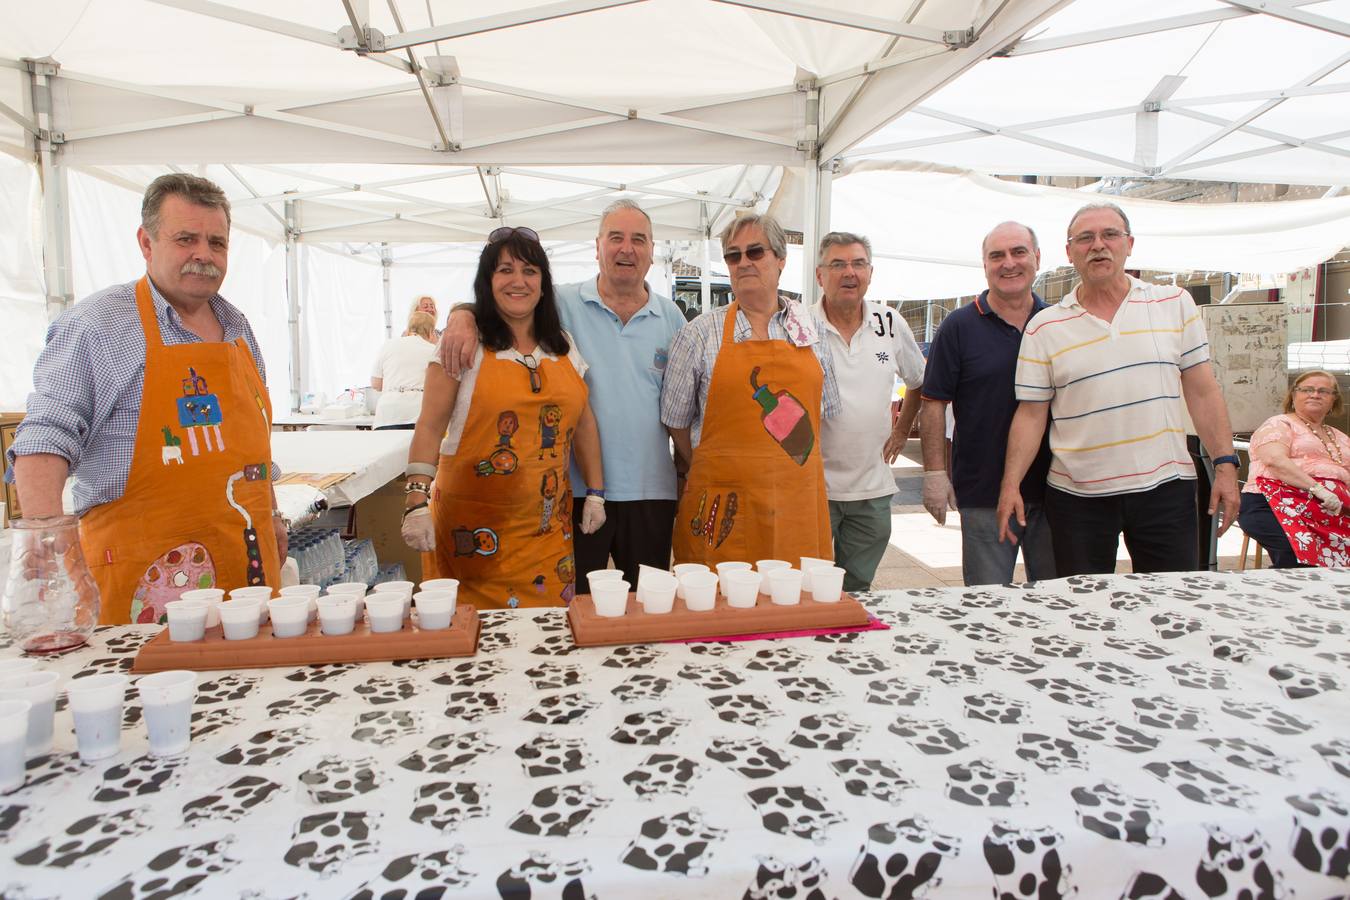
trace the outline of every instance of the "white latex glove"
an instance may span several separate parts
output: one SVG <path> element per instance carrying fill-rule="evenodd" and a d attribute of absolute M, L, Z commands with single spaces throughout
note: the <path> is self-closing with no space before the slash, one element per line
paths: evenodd
<path fill-rule="evenodd" d="M 957 510 L 955 494 L 945 471 L 937 470 L 935 471 L 925 471 L 923 477 L 922 501 L 925 508 L 939 525 L 945 525 L 947 509 Z"/>
<path fill-rule="evenodd" d="M 604 498 L 596 495 L 589 495 L 585 499 L 583 506 L 580 529 L 583 534 L 593 534 L 602 527 L 606 520 L 606 515 L 604 509 Z"/>
<path fill-rule="evenodd" d="M 1326 513 L 1333 516 L 1339 516 L 1343 507 L 1343 503 L 1336 494 L 1320 484 L 1315 483 L 1309 493 L 1315 498 Z"/>
<path fill-rule="evenodd" d="M 403 518 L 401 530 L 402 537 L 410 548 L 423 552 L 432 552 L 435 548 L 435 535 L 434 524 L 429 508 L 423 507 L 410 513 Z"/>

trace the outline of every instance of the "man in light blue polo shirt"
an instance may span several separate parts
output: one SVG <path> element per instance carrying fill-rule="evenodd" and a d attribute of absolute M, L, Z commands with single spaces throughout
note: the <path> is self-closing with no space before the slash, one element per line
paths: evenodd
<path fill-rule="evenodd" d="M 589 367 L 585 376 L 591 407 L 600 430 L 605 481 L 606 523 L 589 536 L 576 527 L 573 532 L 578 594 L 590 592 L 585 573 L 609 567 L 610 558 L 635 586 L 639 563 L 668 569 L 676 504 L 676 472 L 667 433 L 659 418 L 660 394 L 669 346 L 686 319 L 673 301 L 649 289 L 645 280 L 654 255 L 651 218 L 632 200 L 617 200 L 604 210 L 596 242 L 599 275 L 585 282 L 554 286 L 563 327 L 572 335 Z M 449 318 L 439 353 L 451 374 L 470 363 L 478 339 L 470 307 L 456 308 Z M 570 475 L 575 498 L 574 517 L 578 523 L 588 488 L 574 463 Z"/>

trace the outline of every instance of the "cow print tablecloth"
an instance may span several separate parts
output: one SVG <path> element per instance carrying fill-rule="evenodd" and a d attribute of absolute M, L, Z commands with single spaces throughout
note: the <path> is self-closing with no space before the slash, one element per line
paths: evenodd
<path fill-rule="evenodd" d="M 0 893 L 5 897 L 386 897 L 747 898 L 946 897 L 1334 897 L 1350 892 L 1350 699 L 1350 572 L 1265 572 L 1069 579 L 1018 588 L 897 591 L 866 598 L 891 630 L 811 639 L 575 649 L 560 610 L 487 614 L 477 658 L 203 674 L 196 705 L 192 752 L 179 760 L 150 760 L 134 690 L 128 694 L 122 755 L 95 767 L 78 764 L 67 710 L 57 713 L 58 753 L 32 762 L 26 787 L 0 799 Z M 125 669 L 153 626 L 102 629 L 91 648 L 44 664 L 70 677 Z"/>

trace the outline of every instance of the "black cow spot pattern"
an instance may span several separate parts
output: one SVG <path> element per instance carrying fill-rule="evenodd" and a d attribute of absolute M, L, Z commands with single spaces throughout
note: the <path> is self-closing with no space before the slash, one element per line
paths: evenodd
<path fill-rule="evenodd" d="M 586 783 L 545 787 L 534 794 L 529 807 L 523 810 L 506 826 L 519 833 L 540 836 L 563 837 L 585 833 L 590 817 L 597 811 L 609 805 L 609 800 L 595 796 L 591 785 Z"/>
<path fill-rule="evenodd" d="M 246 741 L 233 747 L 216 757 L 217 761 L 229 765 L 264 765 L 286 756 L 298 748 L 314 742 L 315 738 L 306 726 L 271 729 L 256 733 Z"/>
<path fill-rule="evenodd" d="M 968 640 L 984 643 L 1002 644 L 1007 642 L 1007 635 L 985 622 L 959 622 L 951 626 L 953 630 L 960 634 Z"/>
<path fill-rule="evenodd" d="M 1161 847 L 1165 841 L 1161 836 L 1162 822 L 1159 817 L 1159 804 L 1155 800 L 1127 795 L 1116 783 L 1105 781 L 1089 787 L 1074 787 L 1070 793 L 1076 805 L 1076 813 L 1079 824 L 1086 829 L 1109 839 L 1153 847 Z"/>
<path fill-rule="evenodd" d="M 569 631 L 563 631 L 549 636 L 534 644 L 530 651 L 531 654 L 543 656 L 564 656 L 578 651 Z"/>
<path fill-rule="evenodd" d="M 1269 862 L 1270 847 L 1260 833 L 1255 831 L 1244 837 L 1237 837 L 1211 824 L 1205 824 L 1208 835 L 1204 857 L 1197 866 L 1196 883 L 1208 897 L 1280 897 L 1289 896 L 1283 888 L 1282 872 L 1272 869 Z"/>
<path fill-rule="evenodd" d="M 1069 718 L 1068 723 L 1070 733 L 1077 737 L 1099 742 L 1109 743 L 1117 749 L 1133 753 L 1139 753 L 1151 751 L 1159 745 L 1160 741 L 1157 737 L 1111 720 L 1103 718 L 1094 720 Z"/>
<path fill-rule="evenodd" d="M 843 695 L 827 680 L 811 676 L 789 676 L 776 679 L 790 700 L 816 705 L 831 704 L 841 700 Z"/>
<path fill-rule="evenodd" d="M 1212 691 L 1226 691 L 1229 686 L 1226 670 L 1203 666 L 1197 663 L 1188 661 L 1184 663 L 1167 666 L 1166 670 L 1171 674 L 1178 686 L 1192 689 Z"/>
<path fill-rule="evenodd" d="M 719 658 L 723 659 L 734 655 L 741 647 L 739 642 L 723 641 L 701 641 L 688 645 L 689 652 L 693 655 L 704 656 L 711 658 Z"/>
<path fill-rule="evenodd" d="M 542 732 L 535 737 L 516 748 L 515 753 L 521 761 L 525 774 L 531 777 L 543 777 L 578 771 L 594 764 L 594 759 L 586 750 L 586 743 L 582 738 L 560 737 L 547 732 Z"/>
<path fill-rule="evenodd" d="M 988 592 L 968 592 L 961 595 L 961 606 L 973 609 L 997 609 L 1007 606 L 1007 600 Z"/>
<path fill-rule="evenodd" d="M 214 704 L 236 705 L 254 691 L 261 680 L 260 676 L 232 674 L 219 675 L 198 685 L 194 705 L 199 706 Z"/>
<path fill-rule="evenodd" d="M 227 872 L 237 866 L 238 861 L 225 856 L 234 838 L 228 836 L 219 840 L 198 844 L 171 848 L 156 855 L 139 871 L 127 875 L 99 896 L 111 900 L 140 900 L 187 895 L 198 889 L 202 883 L 213 876 Z"/>
<path fill-rule="evenodd" d="M 1041 594 L 1032 592 L 1025 593 L 1022 599 L 1026 602 L 1041 606 L 1050 611 L 1061 612 L 1072 610 L 1077 608 L 1079 604 L 1074 601 L 1051 594 Z"/>
<path fill-rule="evenodd" d="M 1027 680 L 1029 684 L 1055 701 L 1063 704 L 1094 708 L 1099 708 L 1106 702 L 1107 696 L 1085 685 L 1066 678 L 1036 678 Z"/>
<path fill-rule="evenodd" d="M 29 807 L 18 804 L 0 806 L 0 841 L 8 842 L 13 832 L 28 821 L 30 817 Z"/>
<path fill-rule="evenodd" d="M 722 721 L 758 728 L 762 727 L 782 713 L 754 694 L 723 694 L 708 698 L 708 703 Z"/>
<path fill-rule="evenodd" d="M 1039 655 L 1055 658 L 1072 659 L 1082 657 L 1087 650 L 1087 645 L 1053 633 L 1032 638 L 1033 652 Z"/>
<path fill-rule="evenodd" d="M 730 690 L 744 683 L 746 679 L 733 669 L 722 665 L 705 665 L 685 664 L 677 673 L 677 677 L 692 682 L 702 688 L 712 691 L 723 691 Z"/>
<path fill-rule="evenodd" d="M 581 668 L 574 664 L 564 664 L 544 662 L 525 670 L 525 674 L 530 680 L 533 687 L 537 690 L 558 690 L 576 687 L 582 683 L 582 675 Z"/>
<path fill-rule="evenodd" d="M 649 755 L 643 763 L 623 776 L 623 780 L 636 794 L 640 799 L 648 800 L 659 796 L 676 795 L 687 796 L 691 784 L 701 773 L 700 764 L 677 754 L 657 753 Z"/>
<path fill-rule="evenodd" d="M 489 812 L 486 802 L 485 792 L 480 784 L 472 782 L 449 782 L 438 781 L 418 785 L 410 818 L 415 823 L 428 825 L 447 835 L 455 831 L 468 820 L 485 817 Z"/>
<path fill-rule="evenodd" d="M 304 816 L 293 827 L 290 845 L 283 858 L 286 863 L 297 868 L 305 868 L 326 878 L 336 874 L 346 862 L 360 856 L 377 853 L 380 845 L 373 838 L 373 833 L 382 814 L 374 811 L 336 811 Z"/>
<path fill-rule="evenodd" d="M 1211 653 L 1216 659 L 1243 662 L 1255 655 L 1263 652 L 1263 645 L 1259 642 L 1246 637 L 1227 635 L 1209 634 L 1208 638 L 1211 645 Z"/>
<path fill-rule="evenodd" d="M 1150 619 L 1159 637 L 1165 640 L 1171 640 L 1183 637 L 1202 628 L 1202 624 L 1200 619 L 1172 611 L 1163 611 L 1153 615 Z"/>
<path fill-rule="evenodd" d="M 116 654 L 134 653 L 155 636 L 153 632 L 142 631 L 140 632 L 128 632 L 118 635 L 111 636 L 103 640 L 103 648 L 108 652 Z"/>
<path fill-rule="evenodd" d="M 968 611 L 959 607 L 946 602 L 925 602 L 912 604 L 910 608 L 911 612 L 929 616 L 947 622 L 954 622 L 962 620 L 969 615 Z"/>
<path fill-rule="evenodd" d="M 1063 843 L 1063 837 L 1051 827 L 1018 827 L 1002 822 L 995 822 L 983 842 L 983 854 L 996 882 L 995 896 L 1001 898 L 1033 897 L 1049 899 L 1067 897 L 1076 893 L 1070 882 L 1071 868 L 1060 859 L 1058 847 Z"/>
<path fill-rule="evenodd" d="M 317 804 L 324 804 L 340 802 L 375 791 L 384 781 L 379 764 L 370 757 L 353 759 L 337 754 L 330 754 L 323 757 L 318 763 L 300 774 L 299 779 L 307 791 L 311 800 Z"/>
<path fill-rule="evenodd" d="M 321 683 L 337 679 L 349 673 L 357 670 L 358 665 L 351 663 L 330 663 L 328 664 L 315 664 L 304 667 L 298 668 L 286 676 L 287 680 L 306 683 Z M 200 688 L 197 702 L 200 702 Z"/>
<path fill-rule="evenodd" d="M 758 671 L 787 672 L 801 671 L 811 659 L 806 654 L 789 646 L 784 645 L 758 650 L 746 664 L 747 669 Z"/>
<path fill-rule="evenodd" d="M 1044 663 L 1035 659 L 1013 651 L 1001 649 L 990 649 L 981 647 L 974 650 L 973 656 L 976 661 L 987 666 L 992 666 L 1012 673 L 1025 675 L 1034 673 L 1044 667 Z"/>
<path fill-rule="evenodd" d="M 638 869 L 692 877 L 704 877 L 707 873 L 707 861 L 712 855 L 712 845 L 725 837 L 726 830 L 706 824 L 697 808 L 683 812 L 646 820 L 640 827 L 638 836 L 629 843 L 621 858 L 623 863 Z"/>
<path fill-rule="evenodd" d="M 946 796 L 953 801 L 972 806 L 995 807 L 1021 806 L 1024 802 L 1021 793 L 1023 778 L 1018 773 L 998 770 L 987 760 L 979 759 L 966 764 L 954 764 L 947 767 L 948 780 L 945 789 Z"/>
<path fill-rule="evenodd" d="M 953 686 L 976 683 L 980 682 L 982 671 L 978 666 L 953 660 L 934 660 L 926 675 L 947 686 Z"/>
<path fill-rule="evenodd" d="M 892 669 L 893 663 L 870 651 L 848 650 L 839 650 L 830 654 L 827 658 L 829 662 L 839 666 L 852 675 L 864 676 L 882 674 Z"/>
<path fill-rule="evenodd" d="M 351 737 L 356 740 L 381 746 L 386 746 L 407 737 L 424 733 L 425 714 L 418 710 L 401 710 L 387 709 L 358 714 Z"/>
<path fill-rule="evenodd" d="M 568 626 L 565 609 L 556 608 L 554 609 L 545 609 L 538 612 L 533 619 L 535 625 L 542 633 L 550 633 L 568 630 Z"/>
<path fill-rule="evenodd" d="M 896 652 L 903 655 L 933 656 L 941 652 L 945 645 L 944 641 L 919 633 L 901 633 L 894 636 L 893 645 Z"/>
<path fill-rule="evenodd" d="M 1332 768 L 1336 772 L 1345 778 L 1350 778 L 1350 740 L 1344 739 L 1334 739 L 1323 743 L 1314 744 L 1313 748 Z"/>
<path fill-rule="evenodd" d="M 1290 735 L 1305 733 L 1315 727 L 1312 723 L 1284 711 L 1270 704 L 1258 702 L 1249 702 L 1233 699 L 1224 699 L 1221 703 L 1222 711 L 1241 720 L 1253 722 L 1277 734 Z"/>
<path fill-rule="evenodd" d="M 1213 750 L 1229 763 L 1244 769 L 1284 777 L 1290 777 L 1290 767 L 1294 764 L 1293 760 L 1278 756 L 1270 749 L 1256 742 L 1243 738 L 1203 738 L 1199 742 Z"/>
<path fill-rule="evenodd" d="M 1136 719 L 1140 724 L 1159 729 L 1193 731 L 1200 729 L 1204 724 L 1203 712 L 1197 708 L 1184 706 L 1163 695 L 1159 695 L 1148 698 L 1135 698 L 1131 701 L 1136 711 Z"/>
<path fill-rule="evenodd" d="M 1254 627 L 1245 632 L 1250 636 L 1259 640 L 1272 643 L 1277 643 L 1300 650 L 1316 648 L 1319 644 L 1320 640 L 1311 636 L 1289 631 L 1284 631 L 1272 628 L 1260 628 Z"/>
<path fill-rule="evenodd" d="M 583 720 L 599 703 L 580 691 L 571 693 L 551 695 L 542 698 L 522 717 L 525 721 L 537 724 L 551 726 L 572 724 Z"/>
<path fill-rule="evenodd" d="M 801 748 L 840 751 L 848 750 L 857 738 L 868 731 L 867 726 L 856 723 L 843 713 L 828 712 L 811 714 L 801 718 L 797 728 L 788 740 L 790 744 Z"/>
<path fill-rule="evenodd" d="M 678 717 L 672 710 L 664 708 L 652 711 L 632 713 L 624 717 L 621 724 L 610 733 L 610 740 L 623 744 L 656 745 L 665 743 L 682 727 L 688 724 L 688 719 Z"/>
<path fill-rule="evenodd" d="M 1205 610 L 1228 620 L 1240 622 L 1252 622 L 1259 621 L 1261 617 L 1256 611 L 1234 606 L 1228 603 L 1217 601 L 1206 601 L 1193 604 L 1194 608 Z"/>
<path fill-rule="evenodd" d="M 631 675 L 613 689 L 612 693 L 620 702 L 625 704 L 663 699 L 673 686 L 671 680 L 651 673 L 638 672 Z"/>
<path fill-rule="evenodd" d="M 867 837 L 849 874 L 849 882 L 865 897 L 892 900 L 923 897 L 943 883 L 937 875 L 945 859 L 956 857 L 960 852 L 959 838 L 934 832 L 924 817 L 877 823 L 869 827 Z"/>
<path fill-rule="evenodd" d="M 475 731 L 460 735 L 439 735 L 431 739 L 424 750 L 418 750 L 399 760 L 398 765 L 407 770 L 438 775 L 444 774 L 454 769 L 495 753 L 500 748 L 485 738 L 483 732 Z"/>
<path fill-rule="evenodd" d="M 452 687 L 472 687 L 494 679 L 509 670 L 509 666 L 503 661 L 494 659 L 483 659 L 454 664 L 449 670 L 432 679 L 433 684 Z"/>
<path fill-rule="evenodd" d="M 94 859 L 112 850 L 121 840 L 133 838 L 152 827 L 146 820 L 151 807 L 133 807 L 116 812 L 86 816 L 70 824 L 58 835 L 51 835 L 35 846 L 14 856 L 14 861 L 24 866 L 42 866 L 65 869 L 75 866 L 84 866 Z"/>
<path fill-rule="evenodd" d="M 774 856 L 756 856 L 758 867 L 754 878 L 741 900 L 829 900 L 824 888 L 827 875 L 819 859 L 813 858 L 799 866 L 786 863 Z"/>
<path fill-rule="evenodd" d="M 1102 633 L 1113 632 L 1119 629 L 1119 622 L 1114 618 L 1089 611 L 1074 612 L 1068 616 L 1069 620 L 1077 630 Z"/>
<path fill-rule="evenodd" d="M 1191 760 L 1179 760 L 1170 762 L 1158 761 L 1144 765 L 1143 769 L 1175 789 L 1183 796 L 1198 803 L 1249 810 L 1253 808 L 1252 801 L 1257 795 L 1254 790 L 1228 780 L 1218 771 Z"/>
<path fill-rule="evenodd" d="M 1326 651 L 1315 654 L 1316 657 L 1339 665 L 1346 668 L 1350 668 L 1350 651 Z"/>
<path fill-rule="evenodd" d="M 236 778 L 213 793 L 191 800 L 182 807 L 183 822 L 187 825 L 210 822 L 230 822 L 239 821 L 253 809 L 283 792 L 284 788 L 279 784 L 259 776 L 247 775 Z"/>
<path fill-rule="evenodd" d="M 764 828 L 774 833 L 799 837 L 821 844 L 827 839 L 829 827 L 844 821 L 845 817 L 830 808 L 825 794 L 815 788 L 802 786 L 766 786 L 749 791 L 746 795 L 759 814 Z"/>
<path fill-rule="evenodd" d="M 489 715 L 505 711 L 505 702 L 502 695 L 488 691 L 455 691 L 449 694 L 443 715 L 448 718 L 455 718 L 470 723 L 477 723 Z"/>
<path fill-rule="evenodd" d="M 23 787 L 16 792 L 16 796 L 24 796 L 40 785 L 82 773 L 85 769 L 76 752 L 62 753 L 54 752 L 28 760 L 26 764 L 26 779 Z"/>
<path fill-rule="evenodd" d="M 772 747 L 758 737 L 744 738 L 714 738 L 705 752 L 709 758 L 725 764 L 746 778 L 755 779 L 770 777 L 784 771 L 797 760 L 791 754 Z"/>
<path fill-rule="evenodd" d="M 1294 809 L 1295 831 L 1290 843 L 1291 853 L 1301 866 L 1310 871 L 1342 879 L 1350 878 L 1350 810 L 1340 798 L 1330 793 L 1316 791 L 1311 793 L 1286 797 L 1286 802 Z"/>
<path fill-rule="evenodd" d="M 1166 658 L 1171 655 L 1171 651 L 1156 644 L 1141 639 L 1110 637 L 1102 641 L 1106 647 L 1146 660 L 1154 660 Z"/>
<path fill-rule="evenodd" d="M 454 845 L 446 849 L 397 857 L 388 863 L 377 878 L 370 880 L 349 896 L 346 900 L 403 900 L 410 897 L 431 899 L 444 896 L 447 891 L 462 889 L 470 884 L 477 875 L 463 868 L 460 861 L 466 850 L 462 845 Z"/>
<path fill-rule="evenodd" d="M 1048 623 L 1045 619 L 1034 614 L 1023 610 L 1001 610 L 993 614 L 1004 624 L 1017 629 L 1033 631 L 1042 631 L 1048 627 Z"/>
<path fill-rule="evenodd" d="M 927 697 L 928 689 L 922 683 L 899 677 L 886 678 L 868 682 L 868 691 L 866 701 L 873 704 L 892 706 L 916 706 Z"/>
<path fill-rule="evenodd" d="M 1099 577 L 1087 575 L 1075 575 L 1065 579 L 1071 587 L 1072 594 L 1095 594 L 1103 592 L 1107 587 L 1107 582 Z"/>
<path fill-rule="evenodd" d="M 101 785 L 91 797 L 95 802 L 106 803 L 117 802 L 134 797 L 157 793 L 176 783 L 186 761 L 186 757 L 158 758 L 143 756 L 126 763 L 117 764 L 104 771 Z"/>
<path fill-rule="evenodd" d="M 267 704 L 268 716 L 275 718 L 293 715 L 308 717 L 325 706 L 340 698 L 340 694 L 323 688 L 313 687 L 296 694 Z"/>
<path fill-rule="evenodd" d="M 1295 700 L 1306 699 L 1328 691 L 1341 690 L 1341 685 L 1334 676 L 1310 670 L 1296 663 L 1285 663 L 1271 666 L 1268 673 L 1278 684 L 1283 694 L 1290 699 Z"/>
<path fill-rule="evenodd" d="M 563 900 L 595 900 L 595 895 L 587 891 L 581 878 L 592 869 L 586 859 L 566 862 L 555 861 L 550 853 L 535 850 L 528 858 L 506 870 L 497 878 L 497 889 L 500 896 L 512 900 L 526 900 L 538 896 L 545 896 L 545 889 Z"/>
<path fill-rule="evenodd" d="M 1106 684 L 1127 686 L 1133 688 L 1143 688 L 1147 686 L 1151 679 L 1147 676 L 1128 667 L 1112 662 L 1104 660 L 1091 660 L 1077 663 L 1077 668 Z"/>
<path fill-rule="evenodd" d="M 516 645 L 515 635 L 510 631 L 498 629 L 490 631 L 485 630 L 480 633 L 477 649 L 478 655 L 487 655 L 513 649 Z"/>
<path fill-rule="evenodd" d="M 841 758 L 830 763 L 831 769 L 843 779 L 845 788 L 853 796 L 870 797 L 895 806 L 901 802 L 905 791 L 914 786 L 912 782 L 903 776 L 901 766 L 876 759 Z"/>
<path fill-rule="evenodd" d="M 1013 699 L 997 691 L 989 691 L 982 694 L 966 695 L 963 699 L 965 718 L 999 724 L 1020 724 L 1029 712 L 1029 706 L 1025 702 Z"/>
<path fill-rule="evenodd" d="M 1144 594 L 1126 591 L 1113 591 L 1110 595 L 1109 608 L 1121 612 L 1132 612 L 1153 605 L 1152 599 Z"/>
<path fill-rule="evenodd" d="M 903 738 L 917 750 L 926 755 L 944 755 L 966 749 L 971 745 L 966 736 L 943 721 L 924 719 L 901 715 L 888 727 L 889 731 Z"/>
<path fill-rule="evenodd" d="M 1319 616 L 1302 613 L 1286 614 L 1285 619 L 1299 631 L 1311 635 L 1333 637 L 1341 637 L 1346 635 L 1346 629 L 1341 623 Z"/>
<path fill-rule="evenodd" d="M 601 664 L 606 667 L 623 669 L 628 668 L 644 669 L 652 666 L 665 656 L 663 651 L 650 645 L 628 645 L 615 648 Z"/>
<path fill-rule="evenodd" d="M 379 706 L 410 700 L 419 693 L 416 680 L 406 676 L 394 678 L 381 675 L 376 675 L 369 678 L 364 682 L 355 686 L 352 691 L 372 705 Z"/>
<path fill-rule="evenodd" d="M 1037 733 L 1027 732 L 1019 735 L 1019 744 L 1016 754 L 1019 758 L 1031 762 L 1044 771 L 1054 773 L 1069 768 L 1086 768 L 1086 761 L 1083 757 L 1078 745 L 1069 740 Z"/>
<path fill-rule="evenodd" d="M 134 657 L 128 656 L 100 658 L 90 661 L 84 668 L 72 675 L 72 680 L 100 674 L 128 674 L 134 664 Z"/>

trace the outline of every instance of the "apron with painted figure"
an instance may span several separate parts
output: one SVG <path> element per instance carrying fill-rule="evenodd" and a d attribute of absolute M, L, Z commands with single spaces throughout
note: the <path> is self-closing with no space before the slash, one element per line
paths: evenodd
<path fill-rule="evenodd" d="M 147 278 L 136 285 L 136 302 L 146 343 L 144 380 L 132 462 L 124 495 L 118 500 L 91 508 L 80 520 L 81 545 L 101 593 L 101 623 L 163 622 L 165 604 L 188 590 L 205 587 L 229 589 L 258 584 L 280 585 L 279 562 L 271 515 L 270 399 L 245 340 L 164 345 Z"/>
<path fill-rule="evenodd" d="M 589 392 L 568 358 L 541 358 L 537 369 L 540 392 L 532 392 L 530 371 L 520 362 L 484 350 L 457 453 L 440 457 L 431 506 L 436 536 L 434 576 L 459 578 L 459 598 L 481 609 L 563 605 L 571 601 L 575 588 L 575 565 L 572 550 L 572 495 L 568 474 L 572 439 Z"/>
<path fill-rule="evenodd" d="M 701 433 L 676 518 L 673 541 L 675 562 L 708 564 L 734 560 L 782 559 L 797 564 L 800 557 L 832 558 L 832 542 L 823 467 L 818 441 L 824 373 L 811 347 L 796 347 L 783 340 L 734 342 L 738 304 L 732 303 L 726 315 L 722 342 L 711 377 Z"/>

